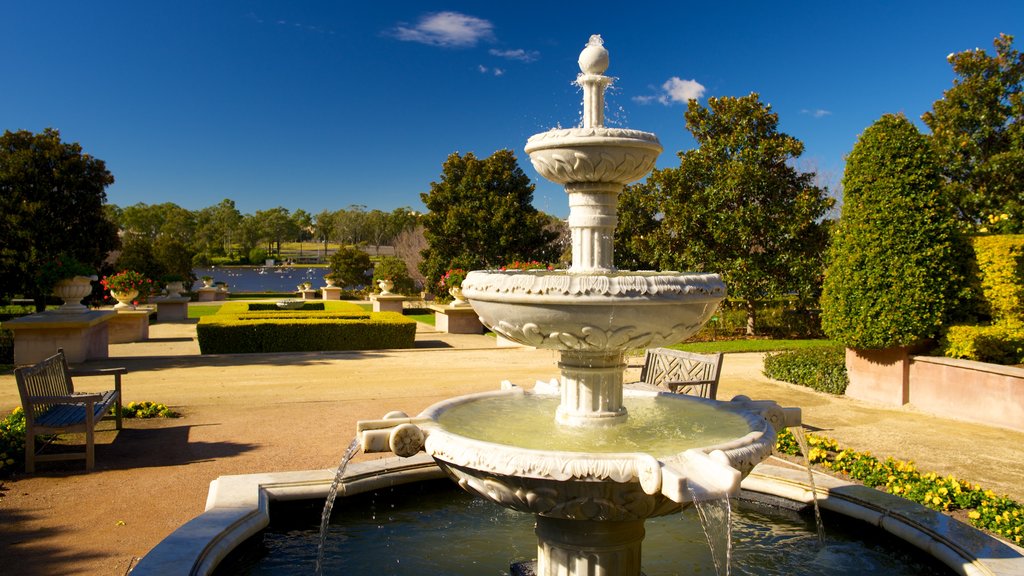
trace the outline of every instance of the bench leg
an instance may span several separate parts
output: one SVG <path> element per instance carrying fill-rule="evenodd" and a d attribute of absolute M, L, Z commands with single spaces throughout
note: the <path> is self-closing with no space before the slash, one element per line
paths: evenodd
<path fill-rule="evenodd" d="M 25 456 L 25 465 L 26 473 L 34 473 L 35 465 L 35 435 L 33 429 L 29 428 L 26 433 Z"/>
<path fill-rule="evenodd" d="M 86 433 L 86 452 L 85 456 L 86 462 L 86 471 L 93 471 L 95 464 L 94 446 L 95 444 L 94 437 L 94 431 L 90 428 Z"/>
<path fill-rule="evenodd" d="M 121 383 L 121 374 L 118 373 L 114 375 L 115 379 L 115 389 L 117 396 L 115 406 L 115 426 L 117 430 L 122 430 L 122 406 Z"/>

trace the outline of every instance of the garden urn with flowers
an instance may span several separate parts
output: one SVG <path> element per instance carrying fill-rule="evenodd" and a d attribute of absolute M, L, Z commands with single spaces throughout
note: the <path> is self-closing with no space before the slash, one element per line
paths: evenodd
<path fill-rule="evenodd" d="M 134 303 L 139 296 L 148 295 L 152 282 L 141 273 L 130 270 L 124 270 L 116 274 L 104 277 L 101 282 L 104 288 L 110 291 L 111 296 L 118 302 L 113 308 L 117 309 L 135 309 Z"/>
<path fill-rule="evenodd" d="M 325 282 L 328 287 L 335 287 L 338 281 L 338 277 L 334 274 L 328 274 L 323 277 Z"/>
<path fill-rule="evenodd" d="M 382 295 L 390 295 L 391 291 L 394 287 L 393 281 L 387 278 L 378 280 L 378 286 L 380 289 Z"/>
<path fill-rule="evenodd" d="M 183 280 L 180 276 L 174 275 L 169 275 L 162 278 L 165 284 L 165 288 L 168 298 L 174 298 L 179 297 L 181 292 L 184 291 Z"/>
<path fill-rule="evenodd" d="M 39 265 L 37 276 L 37 282 L 42 290 L 62 299 L 65 303 L 55 312 L 64 313 L 81 313 L 89 309 L 80 302 L 93 291 L 91 283 L 97 279 L 92 268 L 65 254 L 61 254 L 51 260 Z"/>
<path fill-rule="evenodd" d="M 465 299 L 462 290 L 462 283 L 466 277 L 466 272 L 462 269 L 450 269 L 441 277 L 440 284 L 449 294 L 453 298 L 450 307 L 465 306 L 469 304 Z"/>

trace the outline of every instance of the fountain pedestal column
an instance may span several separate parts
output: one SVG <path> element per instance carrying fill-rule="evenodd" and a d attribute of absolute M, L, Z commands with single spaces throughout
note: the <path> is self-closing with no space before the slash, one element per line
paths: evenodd
<path fill-rule="evenodd" d="M 614 269 L 613 260 L 614 234 L 617 222 L 617 207 L 618 195 L 623 188 L 622 184 L 602 182 L 572 183 L 565 186 L 569 198 L 570 214 L 568 220 L 572 241 L 572 272 L 610 272 Z"/>
<path fill-rule="evenodd" d="M 623 404 L 623 372 L 625 368 L 622 352 L 593 352 L 563 351 L 558 365 L 561 373 L 561 400 L 556 415 L 557 421 L 562 424 L 577 426 L 609 424 L 621 423 L 627 419 L 627 412 Z"/>
<path fill-rule="evenodd" d="M 645 535 L 644 520 L 622 521 L 599 521 L 569 520 L 537 516 L 536 534 L 538 538 L 537 576 L 563 576 L 571 574 L 594 575 L 641 576 L 641 546 Z"/>

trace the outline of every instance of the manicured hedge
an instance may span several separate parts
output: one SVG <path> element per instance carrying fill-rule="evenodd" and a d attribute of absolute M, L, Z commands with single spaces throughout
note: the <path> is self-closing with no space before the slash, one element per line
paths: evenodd
<path fill-rule="evenodd" d="M 287 313 L 247 313 L 236 315 L 220 314 L 202 317 L 196 328 L 201 354 L 344 350 L 410 348 L 414 345 L 416 321 L 392 312 L 367 313 L 360 310 L 361 317 L 327 312 Z"/>
<path fill-rule="evenodd" d="M 1024 318 L 1024 235 L 997 235 L 995 236 L 981 236 L 973 239 L 973 246 L 981 278 L 981 289 L 993 320 L 998 321 L 1020 319 Z"/>
<path fill-rule="evenodd" d="M 343 301 L 311 301 L 303 303 L 301 308 L 292 310 L 282 309 L 277 306 L 275 302 L 255 302 L 251 303 L 241 302 L 229 302 L 221 305 L 217 313 L 223 315 L 235 315 L 255 312 L 264 313 L 268 312 L 295 313 L 320 311 L 343 314 L 353 316 L 365 315 L 369 314 L 364 308 L 355 303 Z"/>
<path fill-rule="evenodd" d="M 767 377 L 795 384 L 806 386 L 819 391 L 840 395 L 844 393 L 848 383 L 848 377 L 845 365 L 845 350 L 840 347 L 831 347 L 827 348 L 809 348 L 768 354 L 765 358 L 763 372 Z"/>
<path fill-rule="evenodd" d="M 1015 322 L 1004 322 L 989 326 L 951 326 L 940 343 L 940 350 L 943 357 L 958 358 L 1005 365 L 1024 364 L 1024 323 Z"/>

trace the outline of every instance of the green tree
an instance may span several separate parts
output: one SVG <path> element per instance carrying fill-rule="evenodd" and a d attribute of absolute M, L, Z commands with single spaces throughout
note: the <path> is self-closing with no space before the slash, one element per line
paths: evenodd
<path fill-rule="evenodd" d="M 15 132 L 5 131 L 0 138 L 0 298 L 21 294 L 35 299 L 39 308 L 43 305 L 44 294 L 34 281 L 33 272 L 43 263 L 63 252 L 98 269 L 108 253 L 120 246 L 116 226 L 108 217 L 105 189 L 115 180 L 103 161 L 84 152 L 79 144 L 62 142 L 59 130 L 49 128 L 38 134 L 23 130 Z"/>
<path fill-rule="evenodd" d="M 643 184 L 631 187 L 620 197 L 620 221 L 616 237 L 629 265 L 721 273 L 731 296 L 745 302 L 747 314 L 747 334 L 755 334 L 757 302 L 795 292 L 809 301 L 816 297 L 824 263 L 821 255 L 828 240 L 822 218 L 834 202 L 823 188 L 814 185 L 815 174 L 798 172 L 790 163 L 804 152 L 801 141 L 777 130 L 778 116 L 754 93 L 744 97 L 710 98 L 707 109 L 692 99 L 685 115 L 687 126 L 700 147 L 680 153 L 680 167 L 654 171 Z"/>
<path fill-rule="evenodd" d="M 281 206 L 268 210 L 257 211 L 254 216 L 262 231 L 262 240 L 268 243 L 268 252 L 281 256 L 281 244 L 284 240 L 297 237 L 297 231 L 294 221 L 290 218 L 289 211 Z"/>
<path fill-rule="evenodd" d="M 317 213 L 313 220 L 314 238 L 323 243 L 324 258 L 326 258 L 328 250 L 328 243 L 333 236 L 336 225 L 335 213 L 328 210 L 323 210 Z"/>
<path fill-rule="evenodd" d="M 409 274 L 406 264 L 401 258 L 390 256 L 386 256 L 379 259 L 374 266 L 373 278 L 374 285 L 378 280 L 387 279 L 392 281 L 395 286 L 391 291 L 399 294 L 412 295 L 416 293 L 416 288 L 415 283 Z"/>
<path fill-rule="evenodd" d="M 961 218 L 994 231 L 1018 233 L 1024 231 L 1024 55 L 1013 49 L 1013 36 L 1002 34 L 994 40 L 995 56 L 978 48 L 950 55 L 948 59 L 956 75 L 953 84 L 922 118 L 932 132 L 932 140 L 938 153 L 940 167 L 950 189 L 949 195 L 956 204 Z"/>
<path fill-rule="evenodd" d="M 338 251 L 331 255 L 328 265 L 330 272 L 341 278 L 340 285 L 344 287 L 359 286 L 365 285 L 371 278 L 370 273 L 372 266 L 369 256 L 363 251 L 351 246 L 342 246 Z"/>
<path fill-rule="evenodd" d="M 471 152 L 463 156 L 453 152 L 445 161 L 440 182 L 432 182 L 430 192 L 420 195 L 429 212 L 422 217 L 425 235 L 429 245 L 424 251 L 420 269 L 431 285 L 435 284 L 449 267 L 457 267 L 466 269 L 495 268 L 513 261 L 530 261 L 554 262 L 559 256 L 554 241 L 558 234 L 547 229 L 548 219 L 531 205 L 534 187 L 517 163 L 511 150 L 501 150 L 480 161 Z"/>
<path fill-rule="evenodd" d="M 843 183 L 844 193 L 842 214 L 834 230 L 822 296 L 822 322 L 826 335 L 850 348 L 877 349 L 911 345 L 936 335 L 961 300 L 966 285 L 963 267 L 969 250 L 957 226 L 954 210 L 944 194 L 939 164 L 928 140 L 902 115 L 885 115 L 862 133 L 847 159 Z"/>

